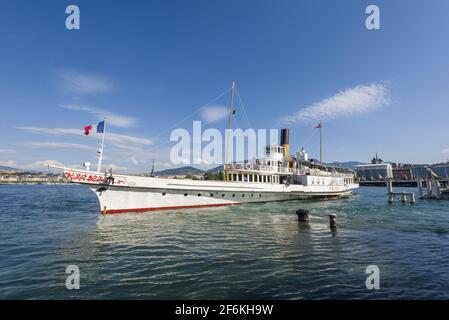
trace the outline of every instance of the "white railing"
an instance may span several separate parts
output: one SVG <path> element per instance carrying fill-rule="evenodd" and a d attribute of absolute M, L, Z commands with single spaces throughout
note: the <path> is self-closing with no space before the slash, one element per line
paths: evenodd
<path fill-rule="evenodd" d="M 300 175 L 307 175 L 324 177 L 328 177 L 330 176 L 335 177 L 350 178 L 354 178 L 354 175 L 350 173 L 345 173 L 333 171 L 326 171 L 318 169 L 309 168 L 303 167 L 298 169 L 298 168 L 279 167 L 263 165 L 255 163 L 248 163 L 244 164 L 235 163 L 228 165 L 228 170 L 247 171 L 251 171 L 273 173 L 286 173 Z"/>

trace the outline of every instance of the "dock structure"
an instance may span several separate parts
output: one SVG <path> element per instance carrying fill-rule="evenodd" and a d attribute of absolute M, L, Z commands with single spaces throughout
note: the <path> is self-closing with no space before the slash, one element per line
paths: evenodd
<path fill-rule="evenodd" d="M 386 182 L 387 188 L 387 190 L 388 202 L 393 204 L 396 199 L 400 199 L 403 203 L 407 203 L 409 198 L 410 200 L 410 204 L 415 204 L 416 202 L 415 194 L 412 192 L 394 192 L 393 189 L 393 180 L 392 178 L 388 178 Z"/>
<path fill-rule="evenodd" d="M 423 187 L 423 180 L 419 179 L 417 183 L 418 185 L 418 189 L 419 199 L 426 199 L 445 200 L 449 200 L 449 191 L 448 182 L 444 180 L 444 178 L 435 173 L 432 169 L 432 167 L 427 167 L 428 176 L 426 182 L 425 180 L 426 186 L 425 190 Z"/>

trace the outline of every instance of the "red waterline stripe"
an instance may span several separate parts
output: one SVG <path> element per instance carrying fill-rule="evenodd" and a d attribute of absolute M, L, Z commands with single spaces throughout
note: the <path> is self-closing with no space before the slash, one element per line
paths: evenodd
<path fill-rule="evenodd" d="M 130 212 L 134 212 L 136 213 L 152 211 L 166 210 L 181 209 L 199 208 L 208 207 L 217 207 L 233 205 L 238 204 L 242 204 L 240 203 L 226 203 L 224 204 L 215 204 L 201 205 L 179 206 L 158 207 L 150 208 L 140 208 L 122 209 L 102 210 L 101 213 L 104 214 L 114 214 Z"/>

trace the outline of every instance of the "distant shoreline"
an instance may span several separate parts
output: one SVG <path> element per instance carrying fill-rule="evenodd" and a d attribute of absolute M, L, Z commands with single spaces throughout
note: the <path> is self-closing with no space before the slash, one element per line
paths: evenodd
<path fill-rule="evenodd" d="M 0 186 L 3 185 L 57 185 L 69 185 L 72 183 L 64 182 L 0 182 Z"/>

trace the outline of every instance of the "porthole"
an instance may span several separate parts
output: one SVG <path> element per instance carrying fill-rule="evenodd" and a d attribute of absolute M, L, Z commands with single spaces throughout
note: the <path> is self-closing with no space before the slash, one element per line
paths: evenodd
<path fill-rule="evenodd" d="M 165 196 L 166 194 L 166 192 L 164 192 L 163 191 L 162 196 Z"/>
<path fill-rule="evenodd" d="M 202 194 L 200 193 L 198 193 L 198 197 L 201 197 Z"/>
<path fill-rule="evenodd" d="M 186 194 L 185 192 L 184 196 L 188 196 L 187 192 Z"/>
<path fill-rule="evenodd" d="M 212 193 L 211 192 L 210 197 L 214 197 L 214 194 Z"/>
<path fill-rule="evenodd" d="M 222 197 L 225 197 L 225 194 L 222 194 Z"/>
<path fill-rule="evenodd" d="M 242 194 L 242 197 L 245 197 L 245 194 Z"/>
<path fill-rule="evenodd" d="M 261 193 L 260 195 L 259 193 L 259 197 L 262 197 Z"/>
<path fill-rule="evenodd" d="M 254 197 L 254 194 L 251 194 L 251 197 Z"/>
<path fill-rule="evenodd" d="M 235 194 L 232 194 L 232 197 L 235 197 Z"/>

